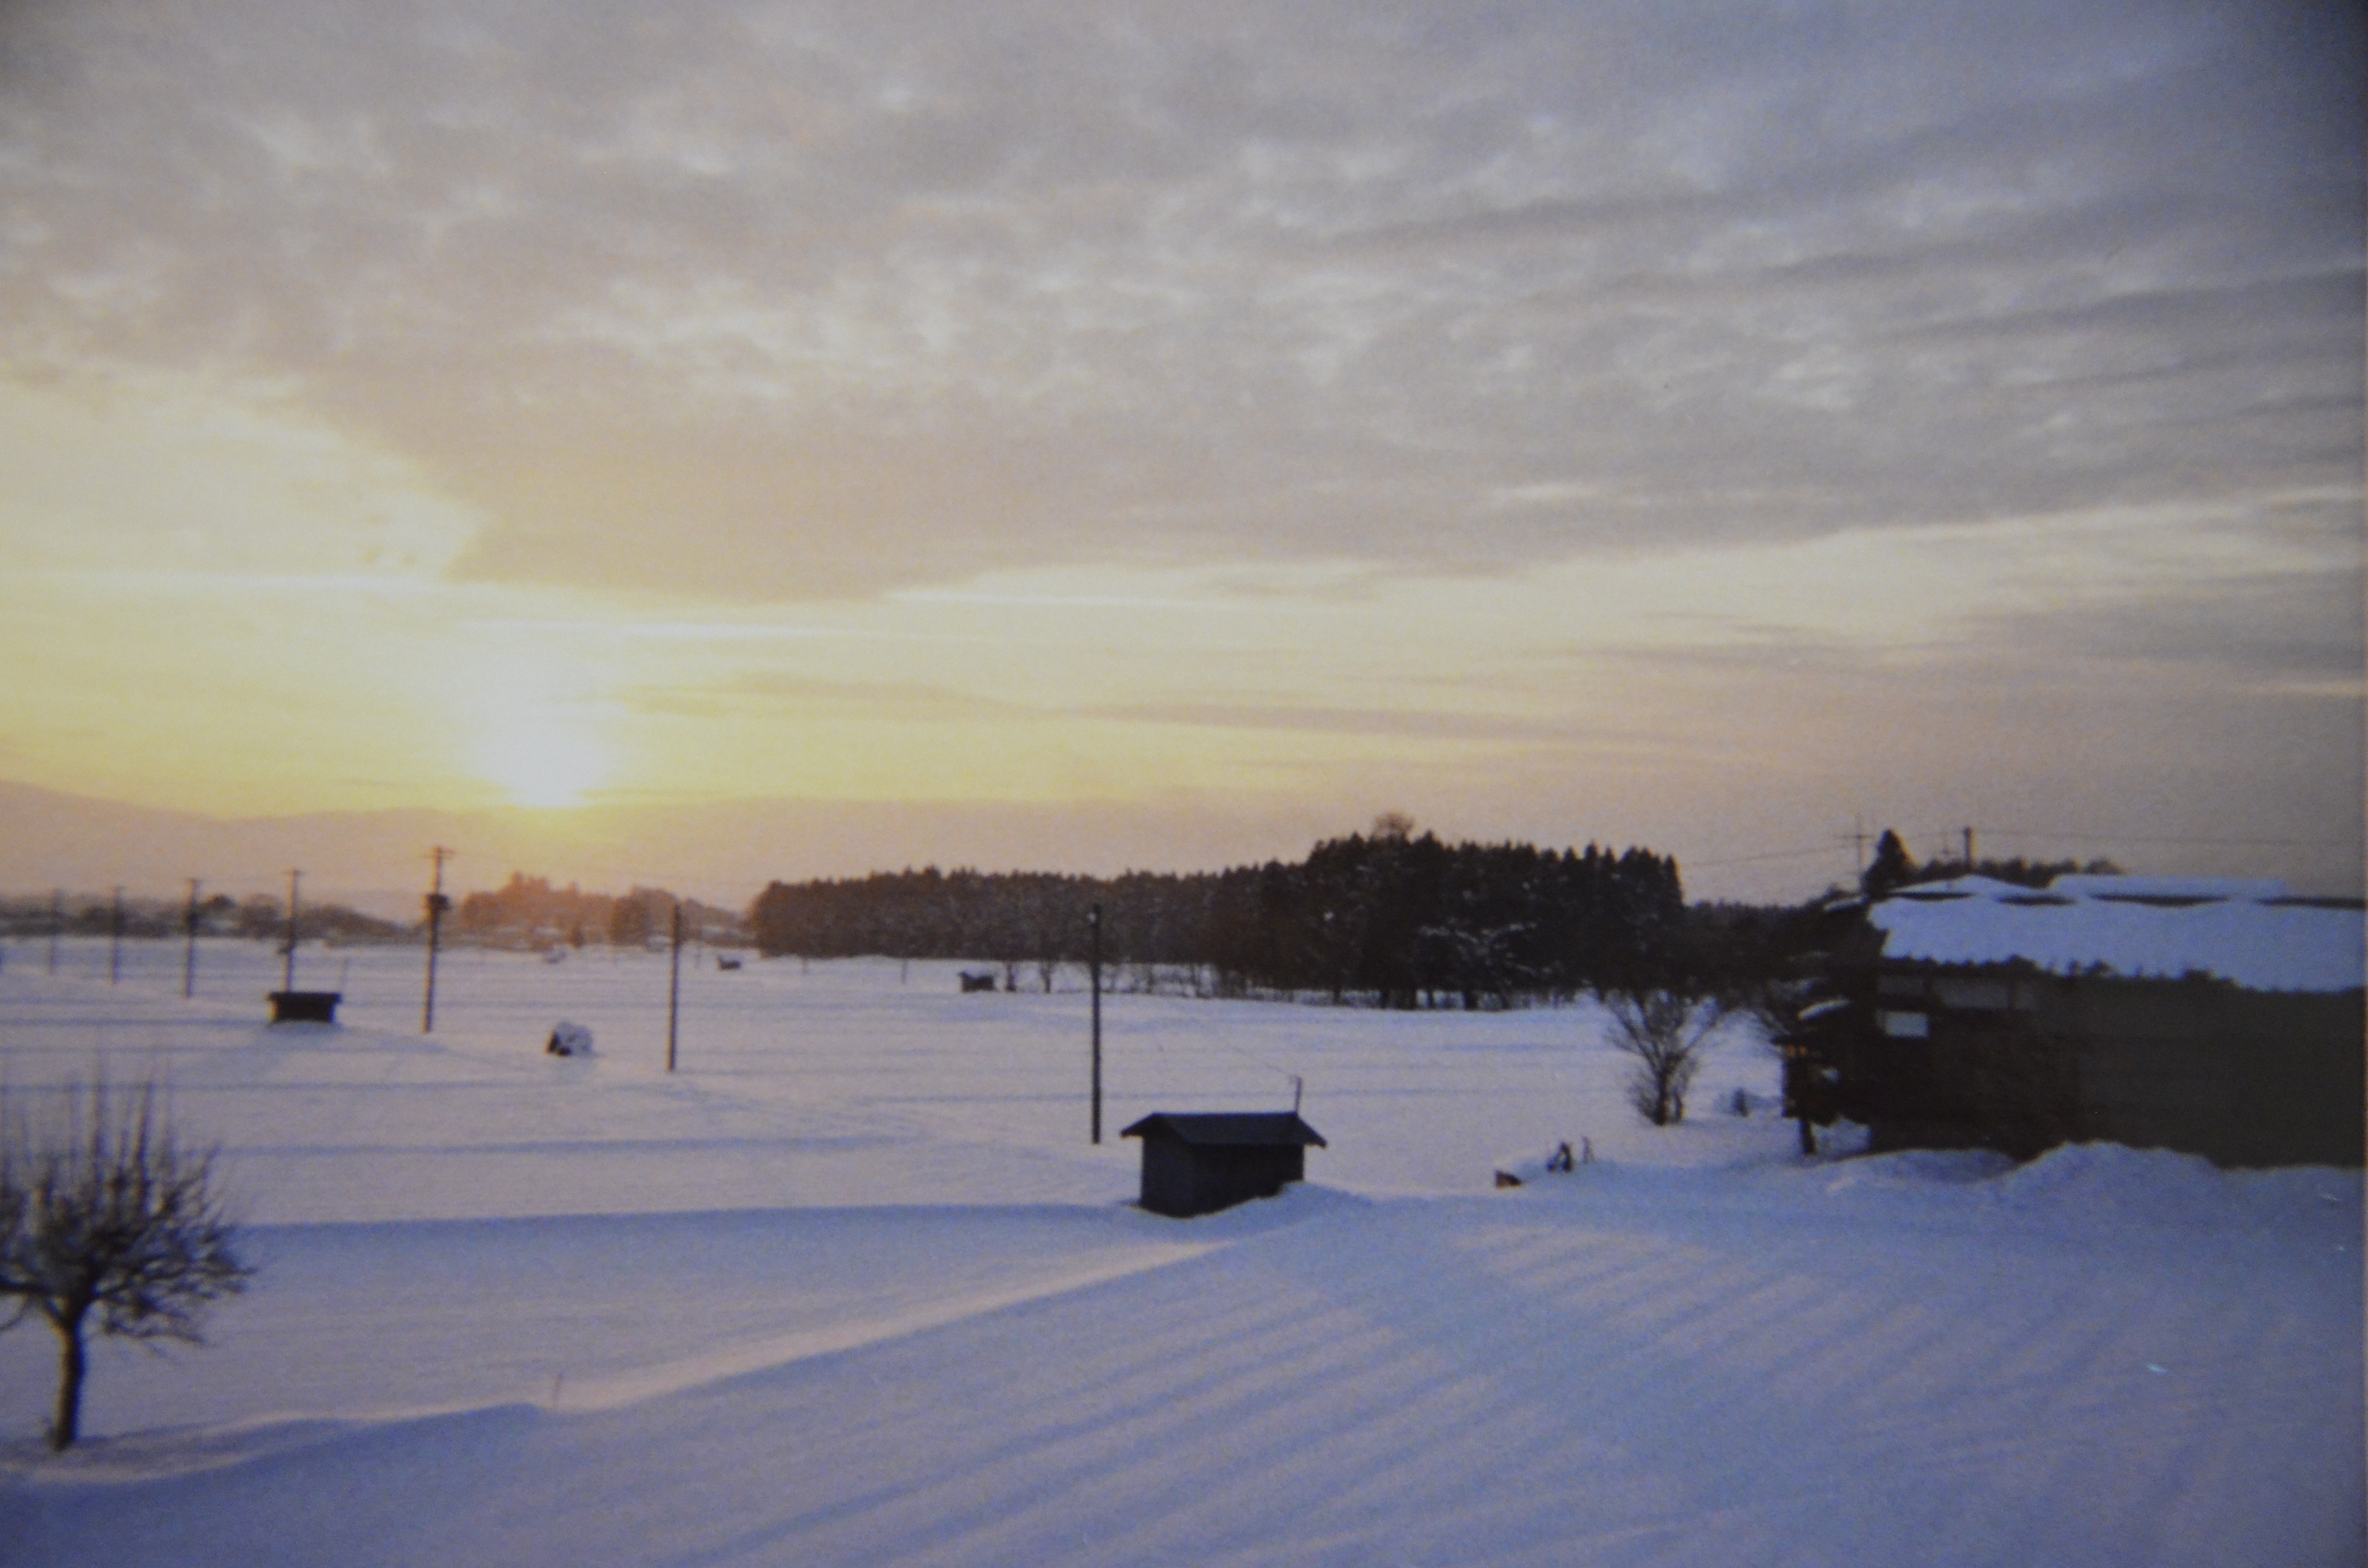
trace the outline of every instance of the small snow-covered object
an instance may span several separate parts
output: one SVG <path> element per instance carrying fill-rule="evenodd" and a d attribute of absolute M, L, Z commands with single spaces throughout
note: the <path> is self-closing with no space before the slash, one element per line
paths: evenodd
<path fill-rule="evenodd" d="M 1541 1159 L 1530 1158 L 1509 1161 L 1494 1170 L 1495 1186 L 1500 1188 L 1521 1187 L 1550 1175 L 1567 1175 L 1596 1162 L 1590 1140 L 1583 1137 L 1576 1152 L 1568 1141 L 1561 1141 Z"/>
<path fill-rule="evenodd" d="M 588 1057 L 594 1054 L 594 1037 L 589 1028 L 563 1020 L 553 1028 L 548 1040 L 546 1049 L 548 1054 L 560 1057 Z"/>

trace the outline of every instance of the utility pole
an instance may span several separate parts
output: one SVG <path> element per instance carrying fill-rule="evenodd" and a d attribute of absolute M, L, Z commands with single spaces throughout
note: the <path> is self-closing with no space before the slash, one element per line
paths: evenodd
<path fill-rule="evenodd" d="M 188 881 L 188 895 L 185 919 L 186 946 L 185 950 L 184 999 L 192 999 L 194 995 L 199 916 L 199 896 L 200 881 L 192 877 Z"/>
<path fill-rule="evenodd" d="M 676 1070 L 680 966 L 680 954 L 682 944 L 682 903 L 677 898 L 673 907 L 670 955 L 670 977 L 667 1024 L 666 1071 L 670 1074 Z"/>
<path fill-rule="evenodd" d="M 47 959 L 47 972 L 53 977 L 57 971 L 60 939 L 63 923 L 63 889 L 53 890 Z"/>
<path fill-rule="evenodd" d="M 284 948 L 283 993 L 292 993 L 295 959 L 298 938 L 298 900 L 301 871 L 293 869 L 290 872 L 290 888 L 287 934 Z"/>
<path fill-rule="evenodd" d="M 441 872 L 445 861 L 451 852 L 440 846 L 432 849 L 434 869 L 431 891 L 427 896 L 427 944 L 422 1034 L 432 1033 L 441 919 L 450 906 L 450 901 L 441 892 Z"/>
<path fill-rule="evenodd" d="M 1088 915 L 1089 938 L 1089 978 L 1091 999 L 1091 1142 L 1098 1146 L 1101 1141 L 1102 1097 L 1101 1019 L 1101 955 L 1102 907 L 1098 903 L 1090 908 Z"/>
<path fill-rule="evenodd" d="M 1964 863 L 1969 874 L 1975 867 L 1975 829 L 1971 826 L 1965 826 L 1963 830 Z"/>
<path fill-rule="evenodd" d="M 114 889 L 110 940 L 109 982 L 112 986 L 120 983 L 120 951 L 124 926 L 123 889 L 120 885 Z"/>

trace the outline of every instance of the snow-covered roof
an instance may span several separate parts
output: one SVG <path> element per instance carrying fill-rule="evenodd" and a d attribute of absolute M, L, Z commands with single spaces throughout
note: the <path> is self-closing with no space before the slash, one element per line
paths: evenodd
<path fill-rule="evenodd" d="M 2273 901 L 2288 896 L 2284 882 L 2272 879 L 2253 879 L 2071 874 L 2055 877 L 2045 892 L 2070 897 L 2191 899 L 2202 901 Z"/>
<path fill-rule="evenodd" d="M 1267 1113 L 1152 1113 L 1122 1131 L 1121 1137 L 1170 1135 L 1188 1144 L 1206 1146 L 1292 1145 L 1329 1147 L 1326 1140 L 1293 1112 Z"/>
<path fill-rule="evenodd" d="M 2199 971 L 2258 990 L 2327 992 L 2361 988 L 2368 964 L 2368 932 L 2361 908 L 2336 901 L 2291 899 L 2278 881 L 2079 875 L 2059 877 L 2044 891 L 1972 876 L 1907 888 L 1869 908 L 1869 920 L 1885 934 L 1884 957 L 1955 964 L 1995 963 L 2020 959 L 2054 972 L 2101 967 L 2130 977 L 2174 977 Z"/>

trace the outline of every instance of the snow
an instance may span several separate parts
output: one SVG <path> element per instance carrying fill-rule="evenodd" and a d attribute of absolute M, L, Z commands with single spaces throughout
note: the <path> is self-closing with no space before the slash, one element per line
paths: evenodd
<path fill-rule="evenodd" d="M 104 944 L 70 945 L 53 979 L 39 943 L 17 946 L 0 973 L 0 1065 L 10 1095 L 39 1094 L 88 1072 L 168 1075 L 177 1125 L 222 1142 L 260 1276 L 213 1316 L 209 1346 L 159 1358 L 102 1344 L 77 1451 L 40 1448 L 55 1344 L 36 1324 L 0 1335 L 0 1562 L 33 1563 L 2199 1563 L 2357 1562 L 2363 1539 L 2360 1173 L 2219 1171 L 2192 1157 L 2102 1146 L 2067 1147 L 2020 1169 L 1981 1153 L 1799 1159 L 1789 1123 L 1726 1112 L 1735 1089 L 1772 1096 L 1775 1062 L 1748 1033 L 1717 1048 L 1679 1128 L 1643 1127 L 1593 1008 L 1417 1015 L 1125 995 L 1106 998 L 1107 1129 L 1156 1110 L 1284 1109 L 1296 1074 L 1329 1144 L 1282 1198 L 1184 1222 L 1133 1210 L 1136 1146 L 1087 1143 L 1086 997 L 958 994 L 955 964 L 686 965 L 677 1074 L 666 1075 L 664 956 L 448 953 L 432 1040 L 418 1035 L 418 953 L 303 954 L 304 978 L 347 992 L 340 1027 L 260 1025 L 277 961 L 260 948 L 208 944 L 196 1003 L 180 1000 L 178 948 L 132 947 L 122 986 L 106 984 Z M 597 1031 L 598 1057 L 559 1061 L 542 1049 L 562 1017 Z M 1564 1139 L 1595 1163 L 1544 1171 Z"/>
<path fill-rule="evenodd" d="M 1998 963 L 2019 958 L 2054 972 L 2097 969 L 2130 977 L 2209 974 L 2261 991 L 2331 992 L 2362 987 L 2368 959 L 2362 910 L 2289 902 L 2278 882 L 2219 879 L 2127 878 L 2084 875 L 2060 877 L 2044 892 L 1972 876 L 1916 887 L 1869 907 L 1869 920 L 1886 934 L 1885 957 L 1954 964 Z"/>

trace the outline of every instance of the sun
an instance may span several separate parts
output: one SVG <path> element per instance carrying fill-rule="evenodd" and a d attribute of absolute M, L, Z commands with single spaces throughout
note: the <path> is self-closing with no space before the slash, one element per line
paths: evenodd
<path fill-rule="evenodd" d="M 481 744 L 478 770 L 483 778 L 504 791 L 515 805 L 537 808 L 565 808 L 579 806 L 609 778 L 613 767 L 607 745 L 584 723 L 561 711 L 545 710 L 510 715 L 511 722 L 491 727 Z"/>

